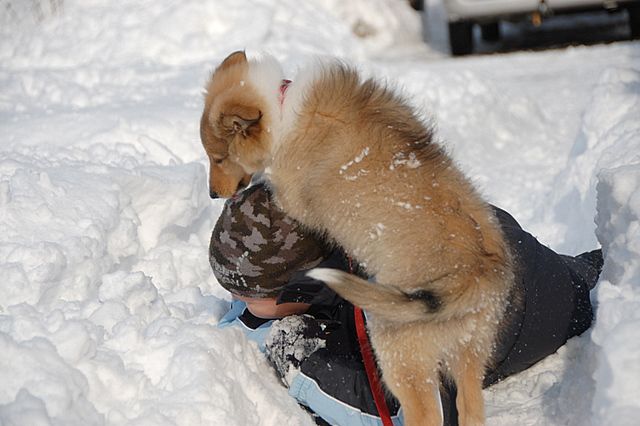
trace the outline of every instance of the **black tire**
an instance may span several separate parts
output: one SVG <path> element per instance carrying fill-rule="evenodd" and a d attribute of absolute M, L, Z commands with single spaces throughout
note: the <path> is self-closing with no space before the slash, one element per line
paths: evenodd
<path fill-rule="evenodd" d="M 495 42 L 499 40 L 501 36 L 500 27 L 500 22 L 492 22 L 490 23 L 485 23 L 480 25 L 481 36 L 484 41 L 491 42 Z"/>
<path fill-rule="evenodd" d="M 472 35 L 473 23 L 469 21 L 458 21 L 456 22 L 449 22 L 449 37 L 451 53 L 455 56 L 471 54 L 473 48 L 473 39 Z"/>
<path fill-rule="evenodd" d="M 424 0 L 409 0 L 409 2 L 411 6 L 414 10 L 421 11 L 425 10 L 424 9 Z"/>
<path fill-rule="evenodd" d="M 630 37 L 633 39 L 640 39 L 640 5 L 636 4 L 633 4 L 628 6 L 627 10 L 628 12 L 630 32 Z"/>

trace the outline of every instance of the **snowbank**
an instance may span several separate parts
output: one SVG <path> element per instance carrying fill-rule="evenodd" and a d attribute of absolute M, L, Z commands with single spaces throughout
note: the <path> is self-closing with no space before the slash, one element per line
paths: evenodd
<path fill-rule="evenodd" d="M 571 240 L 583 247 L 588 246 L 593 235 L 597 237 L 605 256 L 605 266 L 594 298 L 597 304 L 597 315 L 591 338 L 597 346 L 593 348 L 596 361 L 594 374 L 595 386 L 592 406 L 595 424 L 635 424 L 640 412 L 637 402 L 640 391 L 640 369 L 636 362 L 640 347 L 638 336 L 640 319 L 640 119 L 640 69 L 612 68 L 604 71 L 594 90 L 589 106 L 584 114 L 580 132 L 572 150 L 566 171 L 558 175 L 554 199 L 556 220 L 564 225 L 567 231 L 576 234 Z M 598 207 L 594 223 L 597 227 L 593 234 L 589 214 Z"/>
<path fill-rule="evenodd" d="M 123 152 L 98 145 L 86 153 L 62 149 L 44 158 L 34 151 L 28 156 L 12 152 L 3 152 L 0 158 L 2 220 L 0 224 L 0 273 L 4 279 L 0 309 L 0 376 L 0 415 L 4 424 L 23 425 L 28 415 L 35 422 L 71 425 L 118 424 L 139 421 L 149 424 L 212 424 L 226 418 L 238 424 L 270 424 L 265 411 L 273 410 L 272 421 L 299 425 L 305 418 L 273 377 L 263 372 L 270 370 L 258 352 L 235 331 L 222 332 L 214 326 L 227 307 L 224 292 L 213 284 L 206 254 L 207 237 L 217 213 L 207 196 L 205 168 L 195 163 L 170 166 L 149 165 Z"/>
<path fill-rule="evenodd" d="M 593 407 L 596 424 L 636 425 L 640 410 L 637 399 L 640 394 L 640 366 L 637 361 L 640 350 L 640 340 L 637 335 L 640 328 L 640 162 L 634 164 L 603 170 L 598 185 L 598 197 L 597 234 L 606 258 L 601 280 L 597 290 L 598 315 L 592 336 L 594 342 L 598 345 L 597 364 L 594 374 L 596 383 Z"/>
<path fill-rule="evenodd" d="M 563 239 L 571 241 L 572 245 L 568 250 L 578 252 L 587 250 L 595 245 L 595 223 L 593 219 L 596 206 L 596 185 L 600 170 L 640 162 L 640 142 L 638 138 L 640 131 L 640 102 L 638 96 L 640 85 L 640 71 L 636 68 L 610 66 L 603 70 L 594 88 L 581 119 L 580 129 L 566 162 L 566 167 L 555 179 L 551 203 L 546 213 L 550 220 L 559 224 L 555 231 L 563 233 Z"/>

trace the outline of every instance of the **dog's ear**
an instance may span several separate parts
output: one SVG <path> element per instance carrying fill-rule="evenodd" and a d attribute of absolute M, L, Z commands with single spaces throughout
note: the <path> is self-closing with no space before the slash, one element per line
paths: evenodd
<path fill-rule="evenodd" d="M 248 107 L 236 107 L 231 110 L 221 114 L 221 120 L 223 125 L 230 133 L 237 134 L 241 134 L 246 137 L 250 129 L 258 124 L 262 117 L 262 112 L 256 108 Z"/>
<path fill-rule="evenodd" d="M 247 61 L 246 55 L 244 51 L 237 51 L 232 53 L 219 65 L 218 69 L 220 70 L 225 69 L 234 65 L 246 63 Z"/>

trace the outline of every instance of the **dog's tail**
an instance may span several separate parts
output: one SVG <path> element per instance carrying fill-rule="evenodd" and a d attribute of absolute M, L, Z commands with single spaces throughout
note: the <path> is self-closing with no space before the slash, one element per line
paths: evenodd
<path fill-rule="evenodd" d="M 443 301 L 438 295 L 431 291 L 423 289 L 408 293 L 389 285 L 368 281 L 357 276 L 337 269 L 321 268 L 316 268 L 306 273 L 309 277 L 325 282 L 328 286 L 342 297 L 357 306 L 381 319 L 392 322 L 410 322 L 436 318 L 440 316 L 443 306 Z"/>

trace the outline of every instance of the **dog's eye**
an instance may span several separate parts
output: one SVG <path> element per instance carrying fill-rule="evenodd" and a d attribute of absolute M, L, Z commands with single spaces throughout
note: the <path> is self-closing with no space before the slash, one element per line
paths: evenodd
<path fill-rule="evenodd" d="M 223 158 L 210 156 L 209 157 L 211 164 L 216 165 L 218 165 L 224 162 L 227 157 L 228 156 L 222 157 Z"/>

